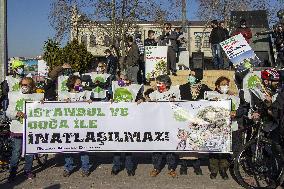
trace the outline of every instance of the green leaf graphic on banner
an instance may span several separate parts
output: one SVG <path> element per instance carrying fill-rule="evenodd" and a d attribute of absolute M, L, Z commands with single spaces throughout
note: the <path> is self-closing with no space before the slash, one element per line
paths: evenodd
<path fill-rule="evenodd" d="M 134 98 L 133 97 L 131 93 L 131 92 L 124 88 L 119 88 L 115 90 L 114 95 L 114 101 L 117 102 L 132 102 Z"/>
<path fill-rule="evenodd" d="M 103 77 L 99 76 L 97 77 L 93 80 L 94 83 L 99 82 L 103 83 L 104 81 L 105 83 L 105 79 Z M 96 87 L 93 91 L 93 92 L 98 93 L 105 91 L 100 87 Z"/>
<path fill-rule="evenodd" d="M 16 107 L 15 108 L 16 112 L 23 112 L 24 111 L 23 108 L 24 110 L 24 105 L 25 101 L 32 101 L 32 99 L 22 99 L 24 98 L 20 99 L 16 102 Z M 22 125 L 23 121 L 23 118 L 21 118 L 18 120 Z"/>
<path fill-rule="evenodd" d="M 20 90 L 20 86 L 19 83 L 17 83 L 13 85 L 12 90 L 13 91 L 19 91 Z"/>
<path fill-rule="evenodd" d="M 67 84 L 67 80 L 63 80 L 61 84 L 61 91 L 68 91 L 68 89 L 66 85 Z"/>
<path fill-rule="evenodd" d="M 244 66 L 247 70 L 248 69 L 252 68 L 252 65 L 250 60 L 249 59 L 245 59 L 244 62 Z"/>
<path fill-rule="evenodd" d="M 232 101 L 232 111 L 236 111 L 237 110 L 236 107 L 236 103 Z"/>
<path fill-rule="evenodd" d="M 22 112 L 23 111 L 23 107 L 24 105 L 25 99 L 20 99 L 16 102 L 16 106 L 15 109 L 18 113 L 19 111 Z"/>
<path fill-rule="evenodd" d="M 250 89 L 257 87 L 258 84 L 261 84 L 261 80 L 259 76 L 255 75 L 251 75 L 253 76 L 250 76 L 247 82 L 249 90 Z"/>
<path fill-rule="evenodd" d="M 187 121 L 188 119 L 183 115 L 179 112 L 177 111 L 174 112 L 174 117 L 176 121 L 183 122 Z"/>

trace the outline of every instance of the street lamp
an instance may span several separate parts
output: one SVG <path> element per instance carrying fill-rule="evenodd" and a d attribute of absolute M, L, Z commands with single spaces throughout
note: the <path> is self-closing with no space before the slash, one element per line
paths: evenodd
<path fill-rule="evenodd" d="M 7 69 L 7 1 L 5 0 L 0 0 L 0 82 L 4 81 L 6 75 Z"/>

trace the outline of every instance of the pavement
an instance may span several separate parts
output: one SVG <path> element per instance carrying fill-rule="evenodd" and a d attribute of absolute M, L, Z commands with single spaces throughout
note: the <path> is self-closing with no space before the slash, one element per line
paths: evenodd
<path fill-rule="evenodd" d="M 100 189 L 160 189 L 160 188 L 167 189 L 241 189 L 244 188 L 240 186 L 232 179 L 231 175 L 229 180 L 224 180 L 218 175 L 217 179 L 213 180 L 209 179 L 208 161 L 206 157 L 202 159 L 202 166 L 203 174 L 202 176 L 198 176 L 193 173 L 193 168 L 189 166 L 188 175 L 180 175 L 176 178 L 171 178 L 167 173 L 167 165 L 157 177 L 153 178 L 149 176 L 149 172 L 152 170 L 151 159 L 151 153 L 135 153 L 134 156 L 137 163 L 137 168 L 133 177 L 128 177 L 125 170 L 121 171 L 118 175 L 114 176 L 111 175 L 112 159 L 112 153 L 96 153 L 91 155 L 91 161 L 93 164 L 89 177 L 82 177 L 79 168 L 67 178 L 63 177 L 63 168 L 64 160 L 62 155 L 49 155 L 49 158 L 45 166 L 39 166 L 35 160 L 33 169 L 37 176 L 32 180 L 27 180 L 23 174 L 23 161 L 20 162 L 17 178 L 13 183 L 7 183 L 8 171 L 6 170 L 0 170 L 0 189 L 56 189 L 63 188 L 70 189 L 81 188 L 85 189 L 89 188 Z M 78 161 L 79 157 L 74 160 L 80 165 Z M 177 170 L 179 172 L 179 166 Z"/>

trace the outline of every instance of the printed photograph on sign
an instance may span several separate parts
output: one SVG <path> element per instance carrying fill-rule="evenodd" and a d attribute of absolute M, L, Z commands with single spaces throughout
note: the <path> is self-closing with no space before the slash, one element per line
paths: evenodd
<path fill-rule="evenodd" d="M 167 51 L 168 47 L 166 46 L 145 46 L 145 69 L 146 79 L 156 78 L 157 76 L 167 74 Z"/>

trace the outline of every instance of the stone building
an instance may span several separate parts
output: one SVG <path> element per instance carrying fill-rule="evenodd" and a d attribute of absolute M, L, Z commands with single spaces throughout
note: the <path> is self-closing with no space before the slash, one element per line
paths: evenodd
<path fill-rule="evenodd" d="M 77 38 L 79 42 L 85 44 L 89 52 L 91 52 L 94 56 L 99 57 L 103 57 L 105 49 L 109 48 L 111 44 L 110 42 L 111 38 L 105 30 L 111 27 L 110 22 L 104 21 L 91 21 L 85 18 L 83 15 L 73 14 L 72 19 L 71 40 Z M 181 51 L 180 56 L 181 64 L 188 65 L 192 52 L 196 52 L 200 51 L 204 53 L 204 57 L 210 59 L 212 58 L 211 47 L 209 42 L 209 38 L 211 30 L 210 25 L 206 28 L 206 22 L 200 21 L 187 21 L 186 24 L 183 35 L 184 42 L 179 50 Z M 134 28 L 127 32 L 127 34 L 132 35 L 137 32 L 141 34 L 143 42 L 147 38 L 147 34 L 149 30 L 154 30 L 156 33 L 156 38 L 160 36 L 162 32 L 162 27 L 159 23 L 148 21 L 137 21 Z M 181 27 L 182 22 L 178 21 L 172 21 L 172 28 Z"/>

